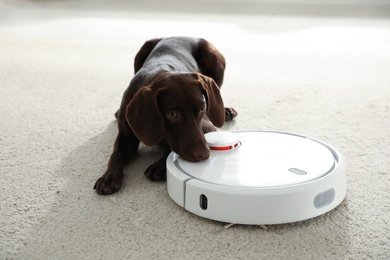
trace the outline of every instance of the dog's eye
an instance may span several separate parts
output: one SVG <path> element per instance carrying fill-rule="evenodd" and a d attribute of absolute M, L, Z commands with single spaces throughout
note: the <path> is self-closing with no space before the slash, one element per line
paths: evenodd
<path fill-rule="evenodd" d="M 171 111 L 167 113 L 167 117 L 170 119 L 176 119 L 178 116 L 177 112 L 173 111 Z"/>
<path fill-rule="evenodd" d="M 204 105 L 199 111 L 199 113 L 204 113 L 206 110 L 206 106 Z"/>

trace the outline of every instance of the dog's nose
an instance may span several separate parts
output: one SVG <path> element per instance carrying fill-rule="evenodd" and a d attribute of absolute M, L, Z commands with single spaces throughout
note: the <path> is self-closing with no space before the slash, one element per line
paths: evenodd
<path fill-rule="evenodd" d="M 194 151 L 193 155 L 196 160 L 199 161 L 207 160 L 209 158 L 210 154 L 210 153 L 209 149 L 205 148 L 207 149 L 198 150 Z"/>

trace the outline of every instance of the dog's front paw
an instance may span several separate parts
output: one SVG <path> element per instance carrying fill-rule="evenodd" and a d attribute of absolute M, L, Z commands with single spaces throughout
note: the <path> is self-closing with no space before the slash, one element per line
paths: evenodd
<path fill-rule="evenodd" d="M 237 111 L 233 108 L 225 108 L 225 121 L 229 121 L 233 120 L 238 114 Z"/>
<path fill-rule="evenodd" d="M 155 163 L 149 166 L 144 173 L 145 176 L 149 179 L 153 181 L 165 181 L 166 179 L 166 165 L 165 161 L 163 162 L 158 161 L 158 162 Z"/>
<path fill-rule="evenodd" d="M 117 173 L 113 173 L 109 171 L 107 171 L 104 175 L 97 180 L 94 186 L 94 188 L 98 194 L 105 195 L 107 195 L 112 194 L 116 192 L 121 188 L 123 180 L 123 176 L 124 176 L 123 172 Z"/>

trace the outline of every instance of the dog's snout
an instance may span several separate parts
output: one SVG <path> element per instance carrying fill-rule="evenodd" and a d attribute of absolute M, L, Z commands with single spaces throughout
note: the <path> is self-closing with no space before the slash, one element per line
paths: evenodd
<path fill-rule="evenodd" d="M 197 162 L 201 161 L 206 160 L 208 159 L 210 155 L 210 151 L 206 144 L 201 143 L 196 145 L 193 143 L 192 145 L 183 147 L 180 149 L 171 149 L 174 151 L 182 158 L 187 161 L 193 162 Z"/>
<path fill-rule="evenodd" d="M 194 151 L 193 156 L 196 159 L 194 160 L 200 161 L 207 160 L 209 158 L 210 154 L 210 153 L 209 149 L 205 148 L 207 149 L 196 150 Z"/>

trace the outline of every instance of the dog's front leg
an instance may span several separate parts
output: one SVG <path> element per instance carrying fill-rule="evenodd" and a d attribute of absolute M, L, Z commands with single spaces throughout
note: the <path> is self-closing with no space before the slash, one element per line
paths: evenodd
<path fill-rule="evenodd" d="M 111 155 L 106 172 L 96 181 L 94 188 L 98 194 L 107 195 L 112 194 L 116 192 L 121 188 L 123 180 L 124 174 L 123 169 L 126 163 L 128 163 L 131 159 L 135 157 L 140 141 L 133 135 L 126 135 L 120 131 L 116 139 L 114 146 L 113 152 Z"/>
<path fill-rule="evenodd" d="M 145 170 L 144 175 L 149 179 L 153 181 L 165 181 L 166 179 L 166 161 L 171 151 L 169 148 L 169 150 L 167 149 L 162 157 L 157 161 L 151 165 Z"/>

